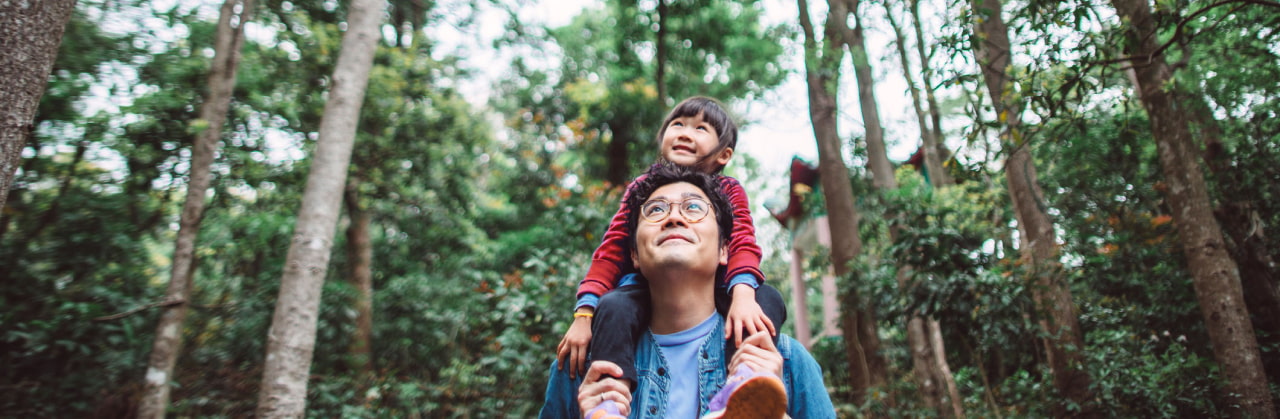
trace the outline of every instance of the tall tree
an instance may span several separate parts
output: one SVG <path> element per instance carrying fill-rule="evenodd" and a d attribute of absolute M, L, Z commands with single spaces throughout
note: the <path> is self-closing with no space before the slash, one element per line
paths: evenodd
<path fill-rule="evenodd" d="M 936 97 L 936 89 L 934 85 L 934 71 L 931 61 L 932 56 L 926 42 L 919 10 L 920 0 L 906 0 L 908 4 L 908 10 L 914 32 L 916 49 L 921 68 L 922 86 L 928 106 L 927 110 L 930 116 L 932 136 L 936 145 L 935 154 L 940 161 L 945 160 L 949 153 L 946 148 L 941 123 L 941 110 Z M 950 173 L 940 174 L 937 180 L 929 178 L 937 184 L 950 184 Z"/>
<path fill-rule="evenodd" d="M 314 349 L 321 288 L 327 269 L 360 113 L 386 3 L 376 0 L 355 0 L 349 5 L 347 27 L 332 78 L 330 94 L 320 123 L 319 137 L 291 244 L 286 260 L 268 342 L 257 410 L 257 415 L 264 418 L 301 417 L 305 409 L 307 381 Z"/>
<path fill-rule="evenodd" d="M 852 274 L 851 264 L 862 251 L 862 243 L 859 233 L 860 214 L 854 204 L 852 185 L 848 169 L 845 165 L 836 123 L 837 107 L 836 93 L 839 81 L 839 65 L 844 56 L 842 27 L 849 12 L 843 1 L 838 0 L 829 4 L 823 39 L 819 46 L 806 0 L 798 0 L 800 22 L 804 33 L 805 69 L 810 115 L 819 153 L 819 175 L 827 209 L 831 234 L 831 262 L 838 277 L 849 278 Z M 887 371 L 883 359 L 879 353 L 879 339 L 875 332 L 875 314 L 865 306 L 856 292 L 851 291 L 845 298 L 842 325 L 855 402 L 862 403 L 870 388 L 885 384 Z"/>
<path fill-rule="evenodd" d="M 863 119 L 868 165 L 875 187 L 884 193 L 897 188 L 894 170 L 888 159 L 884 133 L 879 114 L 878 103 L 874 94 L 874 74 L 866 45 L 863 21 L 860 10 L 861 0 L 843 0 L 851 19 L 840 19 L 844 22 L 852 22 L 853 26 L 843 25 L 838 26 L 844 31 L 843 41 L 850 52 L 855 73 L 860 107 Z M 935 348 L 927 330 L 927 319 L 915 313 L 910 313 L 907 322 L 907 338 L 911 353 L 913 374 L 927 404 L 942 417 L 955 410 L 946 408 L 948 396 L 943 391 L 948 378 L 944 375 L 937 354 L 943 352 L 942 348 Z M 898 264 L 897 282 L 902 287 L 908 287 L 912 267 L 907 264 Z M 891 241 L 897 238 L 899 231 L 895 228 L 890 228 Z M 884 214 L 891 218 L 894 214 Z M 956 404 L 960 400 L 951 400 Z"/>
<path fill-rule="evenodd" d="M 899 57 L 903 73 L 912 101 L 921 135 L 921 150 L 925 167 L 931 184 L 935 187 L 940 187 L 951 183 L 950 175 L 942 169 L 940 152 L 943 147 L 940 140 L 940 131 L 935 127 L 931 127 L 929 121 L 930 116 L 922 100 L 920 90 L 917 86 L 913 77 L 915 73 L 912 68 L 906 46 L 907 40 L 900 25 L 895 17 L 890 3 L 884 3 L 886 11 L 886 17 L 895 36 L 895 47 Z M 918 46 L 919 57 L 922 62 L 922 68 L 928 67 L 927 58 L 923 47 Z M 914 8 L 917 3 L 913 0 L 907 0 Z M 929 85 L 929 77 L 924 77 L 924 84 Z M 922 71 L 922 75 L 927 75 L 930 71 Z M 937 105 L 931 103 L 930 108 Z M 934 95 L 931 90 L 928 95 Z"/>
<path fill-rule="evenodd" d="M 1069 403 L 1087 408 L 1090 398 L 1090 377 L 1082 368 L 1083 358 L 1079 351 L 1083 348 L 1083 341 L 1073 300 L 1064 278 L 1052 222 L 1048 216 L 1043 195 L 1038 182 L 1036 168 L 1021 129 L 1021 106 L 1014 92 L 1013 81 L 1010 75 L 1012 50 L 1000 0 L 977 0 L 973 2 L 975 54 L 995 110 L 1002 127 L 1000 138 L 1006 154 L 1005 169 L 1006 181 L 1022 240 L 1021 258 L 1030 282 L 1039 317 L 1039 322 L 1046 337 L 1045 349 L 1055 388 Z M 1064 403 L 1056 408 L 1056 416 L 1079 415 L 1081 412 L 1069 412 Z"/>
<path fill-rule="evenodd" d="M 955 382 L 946 359 L 946 353 L 938 321 L 932 318 L 911 314 L 907 326 L 908 344 L 911 350 L 914 372 L 920 389 L 929 405 L 942 417 L 964 417 L 964 411 Z M 906 41 L 896 20 L 890 2 L 884 4 L 887 19 L 895 35 L 895 45 L 915 111 L 922 139 L 921 151 L 931 187 L 938 188 L 950 183 L 949 177 L 943 172 L 937 154 L 938 146 L 934 131 L 928 125 L 919 90 L 914 83 L 909 57 L 906 50 Z M 907 287 L 910 267 L 905 265 L 898 277 L 899 286 Z M 897 236 L 897 227 L 890 230 L 892 236 Z"/>
<path fill-rule="evenodd" d="M 349 366 L 362 378 L 367 379 L 373 377 L 374 369 L 371 353 L 373 320 L 372 241 L 370 236 L 371 220 L 372 216 L 362 203 L 359 191 L 361 181 L 354 174 L 347 183 L 344 195 L 344 200 L 349 220 L 349 224 L 346 233 L 346 247 L 348 267 L 347 280 L 355 292 L 351 302 L 352 309 L 355 313 L 354 324 L 354 331 L 349 347 Z"/>
<path fill-rule="evenodd" d="M 1162 173 L 1167 187 L 1165 192 L 1204 318 L 1216 360 L 1226 381 L 1224 393 L 1234 402 L 1236 415 L 1258 418 L 1276 418 L 1253 328 L 1245 304 L 1238 266 L 1228 253 L 1220 226 L 1216 221 L 1189 122 L 1199 119 L 1192 106 L 1180 105 L 1176 95 L 1168 90 L 1174 75 L 1160 49 L 1156 23 L 1149 4 L 1144 0 L 1112 0 L 1112 4 L 1125 23 L 1126 34 L 1139 97 L 1147 113 L 1156 143 Z"/>
<path fill-rule="evenodd" d="M 206 194 L 211 181 L 211 168 L 219 143 L 234 89 L 241 48 L 244 42 L 244 27 L 252 13 L 254 0 L 225 0 L 221 6 L 214 42 L 214 53 L 207 81 L 209 90 L 201 107 L 199 124 L 203 128 L 197 135 L 192 147 L 186 197 L 181 215 L 171 268 L 171 275 L 148 364 L 144 389 L 138 412 L 139 418 L 163 418 L 168 407 L 174 366 L 182 346 L 182 333 L 193 285 L 195 246 L 205 206 Z"/>
<path fill-rule="evenodd" d="M 33 121 L 61 43 L 62 37 L 75 5 L 75 0 L 49 0 L 33 2 L 6 1 L 0 5 L 0 208 L 3 208 L 21 157 L 21 151 L 34 128 Z"/>
<path fill-rule="evenodd" d="M 836 27 L 843 32 L 841 37 L 851 56 L 856 82 L 861 115 L 863 119 L 865 141 L 867 149 L 867 165 L 875 186 L 882 190 L 896 187 L 896 182 L 893 178 L 893 168 L 887 156 L 884 133 L 877 101 L 874 92 L 875 83 L 873 70 L 867 48 L 860 10 L 861 0 L 838 0 L 844 2 L 841 9 L 846 10 L 849 15 L 839 20 L 843 22 L 852 22 L 852 26 L 841 24 Z"/>

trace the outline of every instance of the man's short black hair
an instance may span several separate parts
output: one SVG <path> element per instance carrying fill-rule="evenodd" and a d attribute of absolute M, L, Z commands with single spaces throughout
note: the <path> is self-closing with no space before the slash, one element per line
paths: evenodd
<path fill-rule="evenodd" d="M 641 214 L 641 207 L 649 198 L 656 189 L 672 183 L 687 182 L 702 190 L 708 199 L 719 228 L 719 243 L 722 247 L 727 244 L 732 233 L 734 214 L 729 199 L 722 189 L 718 176 L 705 173 L 690 167 L 685 167 L 670 163 L 653 165 L 647 172 L 635 181 L 624 204 L 627 209 L 628 250 L 636 250 L 636 233 Z"/>

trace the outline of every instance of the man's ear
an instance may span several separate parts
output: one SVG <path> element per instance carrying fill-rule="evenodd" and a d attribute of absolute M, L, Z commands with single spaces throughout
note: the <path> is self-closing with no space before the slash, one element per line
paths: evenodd
<path fill-rule="evenodd" d="M 637 253 L 633 245 L 633 248 L 630 252 L 631 261 L 634 269 L 638 272 L 640 268 L 638 264 Z"/>
<path fill-rule="evenodd" d="M 721 244 L 719 247 L 719 262 L 718 260 L 719 265 L 727 265 L 728 257 L 728 246 Z"/>

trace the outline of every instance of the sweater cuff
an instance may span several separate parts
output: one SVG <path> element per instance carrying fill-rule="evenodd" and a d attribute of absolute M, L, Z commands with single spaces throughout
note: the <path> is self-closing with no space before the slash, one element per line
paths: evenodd
<path fill-rule="evenodd" d="M 755 289 L 759 288 L 760 283 L 754 275 L 750 273 L 741 273 L 732 277 L 726 289 L 726 292 L 731 294 L 733 287 L 739 284 L 746 284 Z"/>
<path fill-rule="evenodd" d="M 593 309 L 597 307 L 599 302 L 599 297 L 593 294 L 583 294 L 580 298 L 579 297 L 575 306 L 574 311 L 585 306 L 593 308 Z"/>

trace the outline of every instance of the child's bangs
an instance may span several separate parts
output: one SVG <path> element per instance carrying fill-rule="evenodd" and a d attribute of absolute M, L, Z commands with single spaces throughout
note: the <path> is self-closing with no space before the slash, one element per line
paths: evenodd
<path fill-rule="evenodd" d="M 701 98 L 697 100 L 687 100 L 677 105 L 668 118 L 668 121 L 684 117 L 692 117 L 702 114 L 702 119 L 711 125 L 720 133 L 724 133 L 730 121 L 728 116 L 718 103 L 706 98 Z"/>

